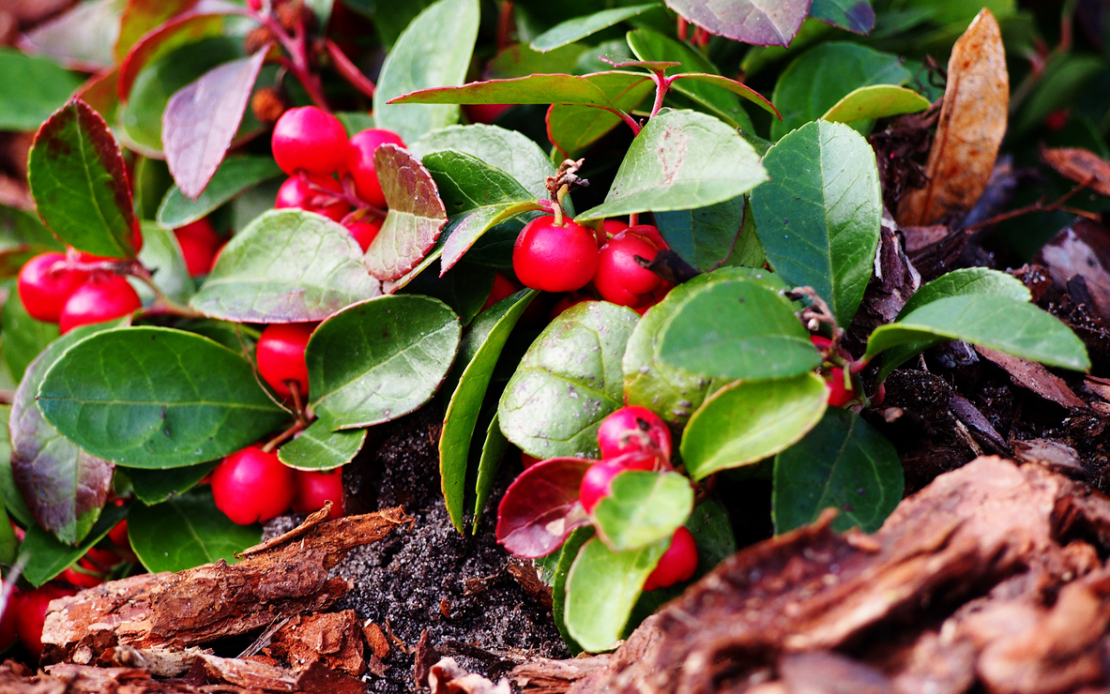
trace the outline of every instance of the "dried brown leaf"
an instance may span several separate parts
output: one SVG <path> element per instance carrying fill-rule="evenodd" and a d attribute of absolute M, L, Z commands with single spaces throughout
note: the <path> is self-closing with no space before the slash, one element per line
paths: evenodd
<path fill-rule="evenodd" d="M 1087 150 L 1076 148 L 1057 148 L 1049 149 L 1041 146 L 1041 155 L 1044 161 L 1061 175 L 1078 183 L 1087 183 L 1091 190 L 1105 196 L 1110 196 L 1110 163 Z"/>

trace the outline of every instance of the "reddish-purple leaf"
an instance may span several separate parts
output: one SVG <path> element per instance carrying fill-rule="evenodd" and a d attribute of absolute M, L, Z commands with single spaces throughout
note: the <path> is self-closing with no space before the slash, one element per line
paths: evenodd
<path fill-rule="evenodd" d="M 687 20 L 716 34 L 749 44 L 785 46 L 793 39 L 810 10 L 811 0 L 665 0 L 668 6 Z"/>
<path fill-rule="evenodd" d="M 268 44 L 250 57 L 230 62 L 213 69 L 172 96 L 163 115 L 163 143 L 169 169 L 177 185 L 183 194 L 195 200 L 203 191 L 223 160 L 241 122 L 256 80 L 269 49 Z"/>
<path fill-rule="evenodd" d="M 117 91 L 119 71 L 116 67 L 90 77 L 77 91 L 74 96 L 86 103 L 101 115 L 108 122 L 114 121 L 119 105 Z"/>
<path fill-rule="evenodd" d="M 95 0 L 91 2 L 76 3 L 74 7 L 54 18 L 37 26 L 21 37 L 17 45 L 26 53 L 50 56 L 70 69 L 93 72 L 111 68 L 115 62 L 112 47 L 118 35 L 120 18 L 126 0 Z"/>
<path fill-rule="evenodd" d="M 557 549 L 574 529 L 588 523 L 589 519 L 578 500 L 581 483 L 586 472 L 595 461 L 576 458 L 554 458 L 533 465 L 526 470 L 509 486 L 498 508 L 497 540 L 510 552 L 517 556 L 531 558 L 546 556 Z"/>
<path fill-rule="evenodd" d="M 121 16 L 119 35 L 115 44 L 114 53 L 117 60 L 122 61 L 132 47 L 145 35 L 169 19 L 192 8 L 199 0 L 129 0 Z"/>
<path fill-rule="evenodd" d="M 875 16 L 873 8 L 868 0 L 813 0 L 810 12 L 810 16 L 831 25 L 859 34 L 869 34 L 875 24 Z"/>
<path fill-rule="evenodd" d="M 375 167 L 389 210 L 380 232 L 369 246 L 364 257 L 364 262 L 371 275 L 382 281 L 396 280 L 417 266 L 434 245 L 447 221 L 446 211 L 433 178 L 420 161 L 406 150 L 390 143 L 380 147 L 375 154 Z"/>
<path fill-rule="evenodd" d="M 144 67 L 175 48 L 208 37 L 222 35 L 226 14 L 186 14 L 170 21 L 147 34 L 132 46 L 121 62 L 118 88 L 119 98 L 126 102 L 135 80 Z"/>

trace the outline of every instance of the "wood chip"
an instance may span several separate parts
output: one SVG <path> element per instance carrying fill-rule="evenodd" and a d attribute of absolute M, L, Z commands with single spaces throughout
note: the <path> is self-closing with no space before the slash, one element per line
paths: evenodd
<path fill-rule="evenodd" d="M 1076 148 L 1047 148 L 1041 145 L 1040 151 L 1042 159 L 1050 166 L 1061 175 L 1078 183 L 1087 183 L 1090 189 L 1104 196 L 1110 196 L 1110 163 L 1088 150 Z"/>
<path fill-rule="evenodd" d="M 273 635 L 270 645 L 263 652 L 289 665 L 295 672 L 307 671 L 313 664 L 320 662 L 330 669 L 340 671 L 356 677 L 362 675 L 366 668 L 363 652 L 362 630 L 356 613 L 351 609 L 339 612 L 297 616 L 291 619 Z"/>
<path fill-rule="evenodd" d="M 1049 372 L 1047 368 L 1040 364 L 994 350 L 976 346 L 976 351 L 982 356 L 1006 371 L 1014 383 L 1035 393 L 1045 399 L 1067 408 L 1085 408 L 1088 404 L 1081 399 L 1071 390 L 1063 379 Z"/>

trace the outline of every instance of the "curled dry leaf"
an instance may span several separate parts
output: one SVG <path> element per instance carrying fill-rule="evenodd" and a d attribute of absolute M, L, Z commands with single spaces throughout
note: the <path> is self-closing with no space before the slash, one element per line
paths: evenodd
<path fill-rule="evenodd" d="M 1110 196 L 1110 163 L 1087 150 L 1076 148 L 1055 148 L 1051 149 L 1041 146 L 1041 155 L 1044 161 L 1061 175 L 1078 183 L 1085 183 L 1094 191 L 1104 196 Z"/>
<path fill-rule="evenodd" d="M 970 210 L 982 194 L 990 178 L 1006 128 L 1009 102 L 1009 83 L 1000 28 L 990 10 L 983 9 L 955 45 L 948 66 L 948 80 L 937 130 L 927 161 L 926 171 L 929 181 L 924 188 L 908 192 L 899 205 L 897 220 L 901 226 L 921 226 L 933 223 L 950 211 Z"/>

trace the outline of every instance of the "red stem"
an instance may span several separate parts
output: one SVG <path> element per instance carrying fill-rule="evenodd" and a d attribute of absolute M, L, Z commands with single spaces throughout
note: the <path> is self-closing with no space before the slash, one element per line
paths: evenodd
<path fill-rule="evenodd" d="M 376 87 L 374 83 L 365 76 L 331 39 L 325 39 L 325 46 L 336 68 L 337 72 L 353 86 L 368 97 L 373 98 Z"/>
<path fill-rule="evenodd" d="M 613 108 L 601 107 L 604 110 L 608 111 L 616 115 L 631 128 L 635 136 L 639 134 L 641 127 L 639 123 L 630 115 L 618 109 Z"/>
<path fill-rule="evenodd" d="M 687 41 L 688 31 L 688 21 L 683 17 L 678 15 L 677 26 L 677 35 L 679 40 L 683 42 Z"/>
<path fill-rule="evenodd" d="M 510 36 L 512 32 L 514 3 L 507 0 L 501 3 L 499 14 L 498 28 L 496 37 L 498 52 L 502 51 L 509 47 L 510 43 Z"/>
<path fill-rule="evenodd" d="M 651 72 L 652 78 L 656 85 L 656 95 L 652 110 L 648 119 L 654 118 L 658 112 L 662 107 L 665 97 L 674 79 L 673 77 L 666 77 L 660 70 Z"/>

